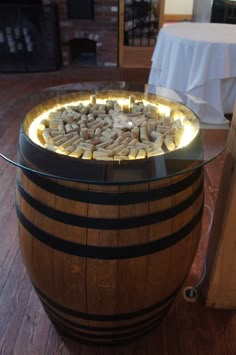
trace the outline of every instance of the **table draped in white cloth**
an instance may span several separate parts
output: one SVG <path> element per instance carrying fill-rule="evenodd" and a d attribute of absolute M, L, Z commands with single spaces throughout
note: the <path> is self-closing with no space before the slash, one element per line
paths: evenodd
<path fill-rule="evenodd" d="M 152 58 L 152 65 L 148 83 L 151 85 L 157 85 L 186 93 L 197 97 L 209 103 L 215 109 L 214 114 L 205 115 L 206 122 L 220 124 L 226 122 L 224 114 L 233 112 L 233 108 L 236 97 L 236 25 L 209 23 L 176 23 L 167 25 L 160 30 Z"/>

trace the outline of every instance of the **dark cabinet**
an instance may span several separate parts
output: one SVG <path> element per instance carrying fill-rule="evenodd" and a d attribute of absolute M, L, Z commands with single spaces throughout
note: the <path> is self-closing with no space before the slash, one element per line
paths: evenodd
<path fill-rule="evenodd" d="M 234 0 L 213 0 L 212 4 L 211 21 L 211 22 L 216 23 L 223 23 L 236 24 L 236 1 Z"/>
<path fill-rule="evenodd" d="M 55 5 L 0 5 L 0 72 L 31 72 L 57 70 L 61 64 L 61 60 L 59 36 L 58 26 L 57 9 Z"/>

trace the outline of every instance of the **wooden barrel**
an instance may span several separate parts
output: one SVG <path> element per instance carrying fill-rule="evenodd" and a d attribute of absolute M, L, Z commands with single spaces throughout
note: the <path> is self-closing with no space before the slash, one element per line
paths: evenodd
<path fill-rule="evenodd" d="M 187 173 L 157 181 L 130 184 L 96 185 L 49 178 L 18 168 L 17 182 L 16 207 L 19 223 L 19 234 L 22 257 L 30 278 L 46 312 L 56 327 L 68 335 L 88 343 L 111 344 L 123 342 L 140 336 L 159 324 L 161 320 L 167 313 L 189 272 L 197 249 L 201 233 L 201 223 L 203 208 L 203 168 L 198 168 Z"/>

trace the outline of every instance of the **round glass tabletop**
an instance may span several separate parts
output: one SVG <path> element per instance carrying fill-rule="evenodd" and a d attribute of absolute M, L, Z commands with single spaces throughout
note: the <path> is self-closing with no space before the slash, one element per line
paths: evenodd
<path fill-rule="evenodd" d="M 50 87 L 13 102 L 8 109 L 4 108 L 4 120 L 8 119 L 14 110 L 22 121 L 19 137 L 18 162 L 8 161 L 28 171 L 51 178 L 95 184 L 128 184 L 154 181 L 181 174 L 203 166 L 217 157 L 226 147 L 229 129 L 229 125 L 220 125 L 214 124 L 214 109 L 201 99 L 172 90 L 154 86 L 133 84 L 124 82 L 85 82 Z"/>

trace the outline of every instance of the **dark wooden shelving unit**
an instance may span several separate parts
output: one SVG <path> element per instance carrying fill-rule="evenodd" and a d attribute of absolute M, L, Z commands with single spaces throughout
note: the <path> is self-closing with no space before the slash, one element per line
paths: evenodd
<path fill-rule="evenodd" d="M 0 5 L 0 72 L 29 72 L 50 71 L 59 69 L 61 64 L 60 45 L 57 14 L 57 9 L 56 5 L 24 4 L 1 4 Z"/>

